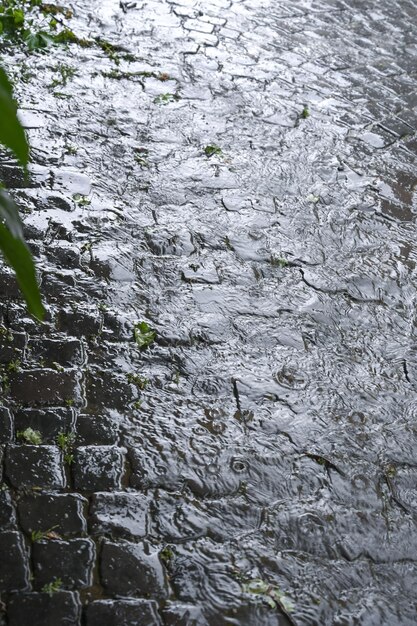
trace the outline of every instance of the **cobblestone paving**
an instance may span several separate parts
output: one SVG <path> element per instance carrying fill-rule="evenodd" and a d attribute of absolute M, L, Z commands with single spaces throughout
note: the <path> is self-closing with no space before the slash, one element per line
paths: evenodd
<path fill-rule="evenodd" d="M 125 3 L 76 0 L 72 27 L 79 36 L 100 36 L 116 49 L 69 47 L 29 56 L 17 50 L 3 57 L 16 78 L 16 91 L 32 146 L 33 166 L 29 184 L 12 161 L 2 158 L 0 172 L 24 212 L 26 234 L 37 260 L 48 315 L 42 327 L 27 316 L 10 271 L 2 267 L 0 347 L 4 401 L 1 409 L 0 574 L 2 624 L 41 626 L 259 626 L 411 626 L 417 623 L 417 505 L 416 289 L 417 9 L 415 2 L 227 0 L 154 0 Z M 144 320 L 157 332 L 156 341 L 144 351 L 135 343 L 134 330 Z M 41 442 L 24 443 L 21 434 L 29 428 L 41 433 Z"/>

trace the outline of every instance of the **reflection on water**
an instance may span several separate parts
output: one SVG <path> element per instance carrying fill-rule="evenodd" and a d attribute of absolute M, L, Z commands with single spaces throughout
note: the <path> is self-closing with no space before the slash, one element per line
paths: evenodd
<path fill-rule="evenodd" d="M 417 84 L 406 68 L 415 60 L 415 26 L 402 11 L 415 12 L 410 3 L 380 3 L 372 16 L 361 2 L 192 1 L 139 2 L 123 13 L 114 2 L 77 2 L 73 30 L 91 29 L 124 46 L 131 56 L 120 55 L 119 66 L 95 48 L 55 48 L 28 84 L 18 83 L 17 92 L 29 130 L 35 164 L 30 186 L 10 163 L 2 165 L 1 174 L 27 212 L 24 225 L 38 260 L 49 313 L 46 331 L 52 339 L 82 338 L 84 360 L 64 362 L 84 374 L 79 445 L 120 445 L 127 455 L 126 473 L 118 486 L 117 506 L 102 493 L 93 497 L 91 535 L 135 542 L 146 536 L 152 554 L 167 548 L 163 568 L 168 577 L 160 609 L 165 625 L 328 626 L 416 624 L 416 458 L 415 251 L 416 173 L 414 135 L 417 116 L 408 101 Z M 79 71 L 60 97 L 49 87 L 58 63 L 71 63 Z M 133 341 L 133 325 L 144 319 L 157 331 L 157 342 L 141 353 Z M 7 319 L 12 328 L 37 336 L 39 330 L 11 304 Z M 208 158 L 203 148 L 217 144 L 222 152 Z M 180 98 L 158 102 L 157 96 L 176 91 Z M 145 73 L 167 73 L 167 84 Z M 24 63 L 35 68 L 39 58 L 31 56 Z M 30 357 L 33 363 L 43 355 L 36 348 Z M 300 116 L 307 103 L 309 116 Z"/>

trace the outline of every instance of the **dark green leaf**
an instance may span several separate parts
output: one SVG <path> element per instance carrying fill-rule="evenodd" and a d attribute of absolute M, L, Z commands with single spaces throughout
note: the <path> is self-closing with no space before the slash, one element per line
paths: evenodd
<path fill-rule="evenodd" d="M 17 108 L 12 96 L 12 86 L 4 70 L 0 66 L 0 142 L 13 152 L 21 164 L 26 168 L 29 158 L 29 148 L 24 130 L 17 116 Z"/>
<path fill-rule="evenodd" d="M 134 334 L 135 340 L 138 346 L 143 349 L 149 346 L 155 340 L 156 336 L 156 332 L 150 328 L 150 326 L 145 322 L 140 322 L 134 325 Z"/>
<path fill-rule="evenodd" d="M 23 240 L 22 227 L 17 207 L 13 201 L 4 190 L 0 190 L 0 217 L 2 221 L 0 224 L 0 248 L 6 260 L 16 273 L 16 277 L 30 312 L 39 319 L 43 319 L 44 311 L 36 278 L 35 269 L 31 253 Z"/>

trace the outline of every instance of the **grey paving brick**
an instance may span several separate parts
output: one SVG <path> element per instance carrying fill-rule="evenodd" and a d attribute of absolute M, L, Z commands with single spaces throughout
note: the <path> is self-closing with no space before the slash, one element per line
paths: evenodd
<path fill-rule="evenodd" d="M 56 363 L 62 366 L 69 367 L 75 367 L 81 365 L 83 361 L 83 348 L 80 340 L 75 338 L 55 339 L 43 338 L 31 338 L 28 343 L 28 353 L 32 359 L 38 360 L 42 361 L 45 366 L 49 367 Z"/>
<path fill-rule="evenodd" d="M 113 446 L 84 446 L 76 449 L 74 455 L 74 461 L 72 465 L 72 469 L 75 488 L 81 491 L 90 492 L 117 489 L 121 487 L 121 483 L 124 471 L 124 449 Z"/>
<path fill-rule="evenodd" d="M 168 587 L 166 577 L 157 552 L 153 551 L 145 544 L 123 543 L 119 544 L 105 541 L 102 547 L 100 566 L 102 584 L 110 595 L 151 597 L 162 600 L 168 596 Z"/>
<path fill-rule="evenodd" d="M 20 593 L 13 595 L 8 605 L 8 622 L 9 626 L 80 626 L 81 622 L 81 604 L 78 594 L 67 591 L 59 591 L 51 594 L 47 593 Z"/>
<path fill-rule="evenodd" d="M 54 405 L 63 404 L 70 402 L 76 405 L 82 403 L 79 372 L 70 371 L 58 372 L 51 369 L 37 369 L 31 370 L 21 371 L 10 376 L 10 397 L 19 404 L 34 405 Z"/>
<path fill-rule="evenodd" d="M 126 377 L 113 372 L 108 371 L 90 370 L 86 376 L 86 398 L 89 409 L 94 409 L 98 411 L 106 409 L 114 409 L 123 411 L 134 401 L 138 399 L 139 395 L 137 388 L 132 384 L 130 384 L 126 381 Z"/>
<path fill-rule="evenodd" d="M 137 538 L 141 538 L 146 536 L 148 529 L 148 519 L 149 497 L 143 494 L 137 493 L 125 493 L 95 493 L 92 499 L 90 511 L 91 531 L 93 534 L 104 535 L 106 534 L 114 537 Z"/>
<path fill-rule="evenodd" d="M 118 421 L 109 417 L 101 415 L 79 415 L 77 419 L 77 444 L 82 446 L 89 445 L 110 445 L 117 444 L 119 437 L 119 425 Z"/>
<path fill-rule="evenodd" d="M 0 531 L 11 529 L 14 529 L 16 522 L 16 518 L 15 507 L 12 499 L 10 490 L 6 488 L 2 488 L 0 491 Z"/>
<path fill-rule="evenodd" d="M 91 586 L 96 551 L 94 542 L 90 539 L 74 539 L 67 541 L 53 539 L 33 543 L 32 556 L 36 586 L 40 589 L 45 585 L 51 583 L 56 579 L 60 579 L 64 588 L 85 588 Z"/>
<path fill-rule="evenodd" d="M 74 409 L 65 407 L 52 408 L 38 409 L 37 408 L 21 409 L 15 410 L 14 414 L 15 426 L 15 432 L 23 431 L 28 428 L 38 431 L 41 435 L 43 443 L 51 443 L 56 444 L 58 433 L 69 433 L 74 431 L 75 423 L 75 413 Z"/>
<path fill-rule="evenodd" d="M 61 310 L 58 315 L 57 324 L 58 330 L 74 335 L 77 337 L 88 337 L 95 336 L 100 332 L 101 324 L 101 319 L 98 310 L 84 311 L 80 309 L 77 311 L 65 310 Z"/>
<path fill-rule="evenodd" d="M 86 615 L 87 626 L 160 626 L 162 623 L 158 614 L 156 602 L 148 600 L 101 600 L 90 603 L 87 608 Z"/>
<path fill-rule="evenodd" d="M 6 365 L 17 360 L 22 360 L 26 343 L 26 333 L 18 332 L 13 332 L 4 327 L 0 327 L 0 363 Z"/>
<path fill-rule="evenodd" d="M 66 482 L 63 467 L 62 455 L 59 449 L 53 446 L 13 445 L 7 446 L 5 464 L 5 472 L 8 479 L 13 486 L 18 489 L 26 487 L 60 488 L 64 487 Z"/>
<path fill-rule="evenodd" d="M 57 534 L 64 535 L 83 534 L 86 530 L 86 521 L 84 515 L 84 511 L 88 502 L 87 500 L 78 494 L 66 494 L 54 493 L 38 494 L 24 494 L 19 498 L 18 507 L 20 524 L 23 530 L 29 534 L 33 531 L 45 531 L 52 528 Z"/>
<path fill-rule="evenodd" d="M 12 438 L 13 434 L 13 418 L 11 410 L 5 407 L 0 407 L 0 444 L 4 444 L 10 442 Z"/>
<path fill-rule="evenodd" d="M 29 569 L 28 556 L 23 537 L 19 532 L 7 531 L 0 533 L 0 592 L 8 592 L 29 589 Z"/>

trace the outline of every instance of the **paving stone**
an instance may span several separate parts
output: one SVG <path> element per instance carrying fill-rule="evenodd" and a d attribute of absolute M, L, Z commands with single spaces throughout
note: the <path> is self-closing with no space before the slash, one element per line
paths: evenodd
<path fill-rule="evenodd" d="M 56 438 L 59 433 L 68 433 L 73 432 L 75 423 L 75 413 L 74 409 L 63 407 L 57 408 L 33 409 L 19 409 L 15 411 L 15 432 L 23 431 L 28 427 L 41 433 L 43 443 L 56 443 Z"/>
<path fill-rule="evenodd" d="M 81 605 L 78 594 L 67 591 L 59 591 L 51 594 L 47 593 L 20 593 L 13 595 L 8 605 L 8 626 L 80 626 L 81 622 Z M 102 626 L 106 626 L 103 622 Z"/>
<path fill-rule="evenodd" d="M 23 530 L 27 533 L 38 530 L 43 531 L 50 529 L 61 535 L 81 534 L 86 531 L 86 521 L 84 517 L 84 510 L 88 502 L 87 500 L 78 494 L 69 494 L 49 493 L 47 494 L 26 494 L 21 497 L 18 504 L 18 508 L 20 524 Z"/>
<path fill-rule="evenodd" d="M 15 445 L 8 445 L 6 453 L 5 468 L 5 472 L 8 479 L 13 486 L 18 489 L 25 487 L 61 488 L 65 486 L 65 477 L 63 469 L 62 454 L 58 448 L 51 446 Z"/>
<path fill-rule="evenodd" d="M 151 552 L 150 548 L 145 544 L 122 543 L 118 544 L 105 541 L 102 547 L 100 566 L 102 583 L 108 593 L 113 595 L 128 596 L 142 596 L 163 599 L 168 596 L 168 587 L 164 571 L 159 559 L 157 552 Z"/>
<path fill-rule="evenodd" d="M 6 365 L 14 361 L 23 359 L 24 351 L 26 343 L 26 333 L 12 332 L 4 327 L 0 327 L 0 363 Z"/>
<path fill-rule="evenodd" d="M 17 372 L 10 377 L 10 397 L 19 404 L 34 405 L 55 405 L 64 404 L 70 402 L 76 405 L 82 403 L 80 384 L 80 376 L 78 372 L 70 371 L 60 372 L 50 369 L 38 369 Z"/>
<path fill-rule="evenodd" d="M 120 488 L 124 470 L 124 449 L 113 446 L 84 446 L 76 449 L 72 466 L 74 485 L 76 489 L 87 492 L 109 490 Z"/>
<path fill-rule="evenodd" d="M 162 614 L 164 622 L 164 626 L 208 626 L 208 622 L 204 616 L 201 607 L 195 606 L 191 604 L 173 603 L 164 607 Z"/>
<path fill-rule="evenodd" d="M 146 600 L 99 600 L 89 604 L 87 608 L 87 613 L 86 626 L 158 626 L 162 624 L 157 610 L 157 605 L 154 601 Z"/>
<path fill-rule="evenodd" d="M 16 522 L 16 518 L 15 509 L 12 499 L 10 491 L 5 487 L 0 490 L 0 530 L 6 530 L 14 528 Z"/>
<path fill-rule="evenodd" d="M 67 367 L 73 367 L 81 365 L 83 361 L 83 348 L 80 340 L 73 338 L 65 338 L 64 340 L 43 338 L 29 339 L 28 346 L 28 351 L 31 358 L 43 361 L 44 365 L 49 367 L 55 363 Z"/>
<path fill-rule="evenodd" d="M 9 408 L 4 407 L 0 407 L 0 444 L 4 444 L 10 442 L 12 438 L 13 434 L 13 428 L 12 413 Z"/>
<path fill-rule="evenodd" d="M 91 532 L 98 535 L 108 534 L 114 537 L 137 538 L 141 538 L 146 536 L 148 528 L 148 519 L 149 497 L 143 494 L 137 493 L 126 493 L 97 493 L 93 496 L 90 510 Z"/>
<path fill-rule="evenodd" d="M 26 550 L 23 536 L 19 532 L 8 531 L 0 533 L 0 592 L 8 592 L 29 589 L 29 576 L 28 555 Z"/>
<path fill-rule="evenodd" d="M 101 327 L 101 318 L 97 310 L 87 311 L 80 310 L 76 311 L 66 310 L 61 310 L 58 315 L 57 320 L 57 326 L 60 331 L 63 332 L 69 333 L 78 337 L 89 337 L 98 335 Z"/>
<path fill-rule="evenodd" d="M 89 445 L 108 445 L 117 444 L 119 437 L 118 433 L 119 429 L 119 425 L 116 420 L 106 416 L 98 415 L 79 415 L 77 419 L 77 444 L 82 446 Z"/>
<path fill-rule="evenodd" d="M 121 376 L 113 372 L 93 370 L 87 373 L 86 380 L 86 398 L 89 409 L 94 409 L 98 410 L 105 409 L 112 409 L 123 410 L 139 397 L 138 391 L 135 385 L 128 383 L 125 376 Z"/>
<path fill-rule="evenodd" d="M 92 582 L 92 576 L 96 552 L 94 542 L 90 539 L 73 539 L 68 541 L 58 540 L 51 540 L 41 541 L 33 543 L 32 552 L 32 556 L 36 585 L 40 588 L 58 578 L 62 581 L 63 587 L 68 588 L 85 588 L 91 586 Z"/>

